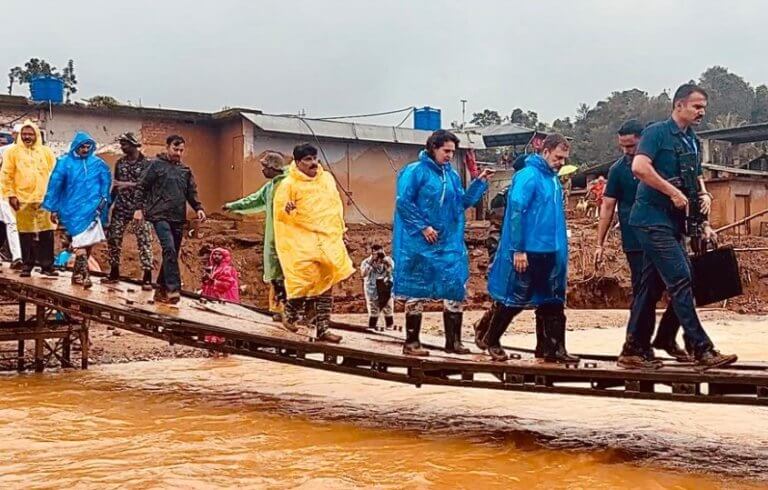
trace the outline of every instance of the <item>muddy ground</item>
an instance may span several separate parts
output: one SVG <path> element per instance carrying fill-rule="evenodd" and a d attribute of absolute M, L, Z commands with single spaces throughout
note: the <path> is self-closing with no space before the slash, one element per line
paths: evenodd
<path fill-rule="evenodd" d="M 184 243 L 181 258 L 184 289 L 197 290 L 210 251 L 216 247 L 226 247 L 232 251 L 234 262 L 240 272 L 243 300 L 263 307 L 267 305 L 267 287 L 262 280 L 263 223 L 251 217 L 245 219 L 235 216 L 216 215 L 201 226 L 197 237 L 188 237 Z M 605 266 L 601 271 L 595 271 L 592 265 L 596 235 L 596 223 L 590 220 L 569 219 L 571 229 L 568 302 L 569 308 L 627 308 L 630 302 L 629 270 L 621 250 L 618 230 L 612 230 L 607 243 Z M 743 296 L 718 305 L 742 313 L 758 313 L 768 311 L 768 251 L 739 253 L 745 292 Z M 468 286 L 467 309 L 485 308 L 489 305 L 485 277 L 489 265 L 485 242 L 489 229 L 487 222 L 472 222 L 467 225 L 466 239 L 469 250 L 471 275 Z M 371 244 L 380 243 L 389 248 L 391 230 L 375 226 L 350 225 L 348 249 L 356 266 L 369 254 Z M 334 289 L 335 311 L 341 313 L 356 313 L 365 311 L 361 276 L 357 273 Z M 135 249 L 135 238 L 127 234 L 124 246 L 122 274 L 140 275 L 137 254 L 129 251 Z M 723 243 L 731 243 L 740 248 L 768 247 L 768 238 L 752 237 L 739 237 L 730 235 L 722 237 Z M 102 246 L 96 251 L 99 261 L 106 270 L 106 249 Z M 156 265 L 160 256 L 158 244 L 154 243 Z M 439 304 L 433 304 L 432 309 L 439 309 Z"/>

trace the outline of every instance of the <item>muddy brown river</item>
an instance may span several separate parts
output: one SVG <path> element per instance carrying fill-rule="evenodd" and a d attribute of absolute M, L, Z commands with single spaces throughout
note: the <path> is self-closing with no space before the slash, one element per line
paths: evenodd
<path fill-rule="evenodd" d="M 0 376 L 0 488 L 313 488 L 697 488 L 768 488 L 768 408 L 724 406 L 529 394 L 439 387 L 421 388 L 228 356 L 220 359 L 190 359 L 96 366 L 87 371 Z M 768 325 L 765 319 L 740 325 L 711 325 L 713 335 L 724 350 L 738 344 L 743 359 L 764 359 Z M 570 340 L 574 349 L 613 352 L 621 329 L 574 331 Z M 525 346 L 530 336 L 509 339 Z"/>

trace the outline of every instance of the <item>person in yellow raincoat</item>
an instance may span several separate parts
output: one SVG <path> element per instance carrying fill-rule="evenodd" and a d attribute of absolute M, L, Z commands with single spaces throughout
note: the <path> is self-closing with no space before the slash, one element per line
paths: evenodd
<path fill-rule="evenodd" d="M 317 159 L 318 150 L 308 143 L 294 147 L 293 154 L 294 160 L 290 165 L 285 178 L 276 190 L 273 203 L 275 238 L 278 256 L 284 272 L 287 297 L 283 322 L 287 329 L 294 331 L 299 314 L 303 309 L 311 327 L 316 327 L 318 340 L 336 343 L 341 342 L 341 337 L 329 331 L 332 302 L 332 287 L 352 275 L 355 270 L 344 243 L 345 226 L 342 202 L 332 175 L 324 171 Z"/>
<path fill-rule="evenodd" d="M 3 164 L 0 173 L 0 181 L 3 196 L 7 197 L 10 205 L 16 212 L 17 225 L 22 252 L 22 277 L 29 277 L 36 262 L 40 265 L 43 275 L 52 276 L 58 275 L 53 266 L 54 258 L 54 231 L 57 225 L 52 221 L 50 213 L 41 209 L 50 176 L 56 160 L 51 149 L 43 144 L 39 128 L 29 120 L 25 120 L 20 130 L 17 143 L 3 154 Z"/>

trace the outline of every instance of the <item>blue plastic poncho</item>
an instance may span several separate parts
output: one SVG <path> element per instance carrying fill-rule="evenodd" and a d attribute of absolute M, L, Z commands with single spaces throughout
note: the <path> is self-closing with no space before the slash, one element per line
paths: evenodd
<path fill-rule="evenodd" d="M 394 219 L 393 240 L 394 278 L 393 293 L 399 297 L 462 301 L 465 297 L 465 289 L 469 274 L 468 254 L 464 238 L 465 210 L 478 202 L 489 185 L 485 181 L 475 180 L 465 192 L 459 176 L 450 164 L 438 165 L 424 150 L 419 153 L 419 160 L 408 165 L 399 172 L 397 179 L 397 192 Z M 429 225 L 440 234 L 437 243 L 429 244 L 421 233 Z"/>
<path fill-rule="evenodd" d="M 45 197 L 42 205 L 43 209 L 57 214 L 61 223 L 72 237 L 85 231 L 96 219 L 100 219 L 103 227 L 107 225 L 111 183 L 111 172 L 106 163 L 100 158 L 94 155 L 96 147 L 95 141 L 86 132 L 77 132 L 71 144 L 69 152 L 58 159 L 49 180 Z M 84 158 L 76 154 L 76 149 L 85 143 L 91 143 L 91 150 Z"/>
<path fill-rule="evenodd" d="M 525 167 L 515 175 L 507 194 L 507 203 L 499 247 L 489 273 L 488 282 L 489 293 L 492 298 L 508 306 L 524 308 L 549 303 L 565 303 L 568 249 L 562 190 L 558 177 L 541 156 L 532 155 L 527 158 Z M 527 252 L 530 267 L 522 275 L 515 272 L 512 255 L 517 251 Z"/>

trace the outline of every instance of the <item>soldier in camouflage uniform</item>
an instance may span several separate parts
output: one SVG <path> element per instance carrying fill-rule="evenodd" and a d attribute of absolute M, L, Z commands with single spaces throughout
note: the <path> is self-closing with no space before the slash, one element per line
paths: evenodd
<path fill-rule="evenodd" d="M 103 283 L 114 283 L 118 281 L 120 276 L 119 270 L 123 238 L 126 230 L 135 234 L 138 246 L 140 262 L 143 270 L 142 289 L 151 290 L 152 257 L 150 224 L 142 219 L 137 212 L 139 206 L 137 202 L 135 186 L 149 162 L 139 149 L 141 145 L 133 133 L 128 132 L 121 135 L 118 140 L 124 155 L 116 162 L 112 198 L 114 205 L 108 231 L 108 251 L 110 266 L 109 276 L 102 280 Z"/>

